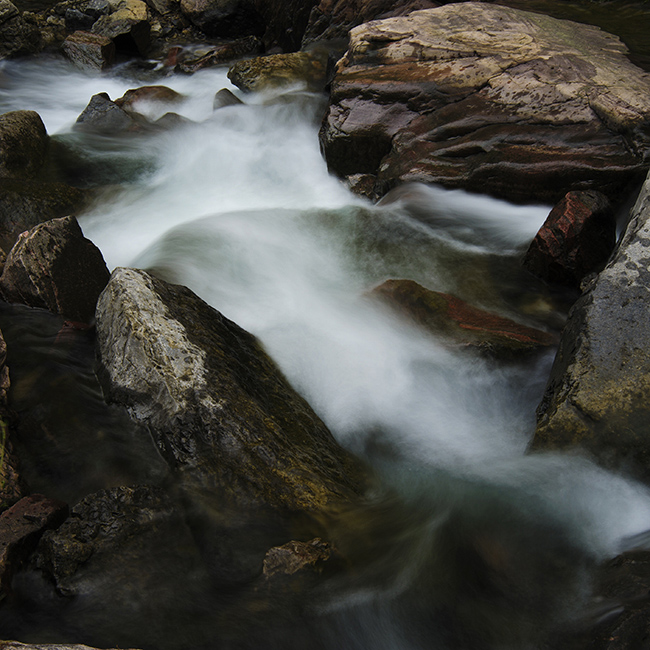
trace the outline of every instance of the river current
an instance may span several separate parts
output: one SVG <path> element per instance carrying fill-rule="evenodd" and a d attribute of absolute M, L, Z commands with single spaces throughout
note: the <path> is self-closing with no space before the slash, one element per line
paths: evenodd
<path fill-rule="evenodd" d="M 625 476 L 609 473 L 576 454 L 525 454 L 554 353 L 553 349 L 523 362 L 504 364 L 449 348 L 367 299 L 367 292 L 388 278 L 408 278 L 532 326 L 559 332 L 569 301 L 549 293 L 521 270 L 520 259 L 551 206 L 515 206 L 486 197 L 419 185 L 407 186 L 376 205 L 354 195 L 329 173 L 318 149 L 318 127 L 325 107 L 323 98 L 298 87 L 268 94 L 241 95 L 220 68 L 154 79 L 184 94 L 184 101 L 172 109 L 190 120 L 167 131 L 120 138 L 82 136 L 72 130 L 75 121 L 94 93 L 107 92 L 113 100 L 155 77 L 125 68 L 102 76 L 82 73 L 56 59 L 1 63 L 0 112 L 27 108 L 39 112 L 51 136 L 74 147 L 104 179 L 102 192 L 79 220 L 85 235 L 100 248 L 109 267 L 130 266 L 149 269 L 170 281 L 188 286 L 226 316 L 257 336 L 294 386 L 309 401 L 341 444 L 366 459 L 403 506 L 359 513 L 341 524 L 341 541 L 360 518 L 374 519 L 378 550 L 348 582 L 331 588 L 337 597 L 323 599 L 299 642 L 283 636 L 283 647 L 307 647 L 377 649 L 447 648 L 458 627 L 468 630 L 467 647 L 533 647 L 539 628 L 583 613 L 592 565 L 618 553 L 628 537 L 650 529 L 650 491 Z M 33 479 L 66 500 L 81 498 L 88 490 L 129 480 L 117 450 L 69 445 L 70 467 L 94 466 L 62 488 L 42 476 Z M 5 314 L 0 323 L 28 361 L 15 371 L 15 408 L 33 377 L 62 360 L 26 309 L 19 324 Z M 246 104 L 213 110 L 213 96 L 220 88 L 231 88 Z M 101 398 L 91 379 L 79 371 L 73 385 L 87 403 Z M 490 579 L 472 572 L 469 548 L 490 559 Z M 52 623 L 40 627 L 32 621 L 31 640 L 47 642 Z M 215 640 L 215 647 L 248 647 L 244 628 L 236 641 Z M 169 108 L 144 105 L 140 109 L 153 119 Z M 80 410 L 77 419 L 92 418 L 92 410 Z M 117 415 L 103 427 L 123 426 Z"/>

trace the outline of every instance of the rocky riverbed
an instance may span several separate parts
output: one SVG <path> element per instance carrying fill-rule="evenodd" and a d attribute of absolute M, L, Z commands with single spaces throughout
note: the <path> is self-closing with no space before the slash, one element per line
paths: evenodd
<path fill-rule="evenodd" d="M 598 27 L 488 2 L 329 2 L 74 0 L 39 7 L 0 0 L 1 65 L 0 122 L 0 319 L 7 343 L 0 338 L 0 639 L 3 648 L 121 647 L 142 648 L 523 648 L 638 648 L 647 634 L 650 507 L 646 360 L 647 224 L 650 214 L 650 74 L 630 61 L 625 43 Z M 50 130 L 47 99 L 17 107 L 21 70 L 40 68 L 68 75 L 89 90 L 73 119 Z M 268 164 L 263 143 L 275 137 Z M 240 179 L 243 157 L 252 180 Z"/>

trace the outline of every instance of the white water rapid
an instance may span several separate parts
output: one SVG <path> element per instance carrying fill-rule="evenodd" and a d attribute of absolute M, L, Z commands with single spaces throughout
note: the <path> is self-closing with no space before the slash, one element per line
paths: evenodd
<path fill-rule="evenodd" d="M 86 75 L 58 61 L 0 63 L 0 112 L 27 108 L 39 112 L 50 135 L 76 142 L 94 164 L 130 179 L 107 188 L 80 221 L 85 234 L 101 249 L 110 268 L 129 265 L 154 270 L 170 281 L 187 285 L 222 313 L 259 337 L 295 387 L 305 396 L 341 443 L 370 461 L 384 481 L 413 508 L 396 543 L 401 561 L 386 561 L 341 590 L 341 597 L 323 607 L 326 647 L 382 649 L 445 647 L 444 633 L 424 644 L 409 617 L 416 616 L 401 599 L 424 571 L 437 571 L 430 542 L 441 528 L 459 520 L 459 530 L 479 530 L 517 559 L 524 592 L 549 597 L 540 575 L 551 572 L 545 554 L 569 548 L 594 562 L 616 554 L 623 539 L 650 528 L 650 493 L 642 486 L 570 454 L 525 455 L 554 351 L 522 364 L 499 364 L 450 349 L 371 301 L 365 293 L 388 278 L 410 278 L 432 289 L 452 293 L 474 304 L 537 327 L 556 327 L 562 318 L 550 297 L 520 273 L 519 258 L 548 213 L 548 206 L 515 206 L 485 197 L 417 185 L 405 188 L 375 206 L 351 193 L 328 172 L 319 151 L 317 132 L 325 101 L 300 89 L 269 95 L 243 95 L 228 83 L 225 68 L 156 80 L 182 93 L 186 100 L 172 109 L 191 121 L 164 132 L 121 138 L 97 138 L 89 144 L 71 133 L 75 121 L 94 93 L 107 92 L 112 99 L 151 80 L 133 73 Z M 227 86 L 246 102 L 212 111 L 213 94 Z M 435 611 L 446 611 L 447 582 L 431 600 Z M 142 108 L 155 118 L 165 111 L 151 106 Z M 469 609 L 483 607 L 466 594 Z M 461 589 L 447 595 L 455 602 L 462 596 Z M 486 607 L 485 617 L 505 616 Z"/>

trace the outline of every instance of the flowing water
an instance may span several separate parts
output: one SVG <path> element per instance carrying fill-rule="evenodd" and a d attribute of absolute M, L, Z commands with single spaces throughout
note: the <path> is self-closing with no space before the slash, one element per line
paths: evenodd
<path fill-rule="evenodd" d="M 525 454 L 554 353 L 553 349 L 519 363 L 503 364 L 450 348 L 369 300 L 367 292 L 388 278 L 408 278 L 533 326 L 558 331 L 567 312 L 564 298 L 550 295 L 520 269 L 521 255 L 548 213 L 549 206 L 515 206 L 485 197 L 417 185 L 406 187 L 375 206 L 354 195 L 328 173 L 319 151 L 317 135 L 324 99 L 298 88 L 266 95 L 246 95 L 245 104 L 212 110 L 214 92 L 229 85 L 224 68 L 161 80 L 186 98 L 172 109 L 191 120 L 167 131 L 119 138 L 81 136 L 71 128 L 93 93 L 108 92 L 112 99 L 152 79 L 127 69 L 108 75 L 85 75 L 59 61 L 3 62 L 0 72 L 0 110 L 33 109 L 40 113 L 51 136 L 83 157 L 89 178 L 103 180 L 102 193 L 79 219 L 85 234 L 101 249 L 109 266 L 137 266 L 189 287 L 232 320 L 257 335 L 295 387 L 306 397 L 340 442 L 373 465 L 388 496 L 363 510 L 345 514 L 334 528 L 337 544 L 353 562 L 355 570 L 335 577 L 322 588 L 307 618 L 259 630 L 241 612 L 226 633 L 222 624 L 208 625 L 200 643 L 211 648 L 307 647 L 375 649 L 532 647 L 546 626 L 581 614 L 593 564 L 618 553 L 625 538 L 650 528 L 650 491 L 628 478 L 610 473 L 573 454 Z M 32 309 L 0 309 L 0 323 L 15 357 L 13 407 L 38 428 L 39 417 L 47 421 L 47 432 L 35 434 L 43 453 L 27 458 L 27 471 L 34 487 L 73 502 L 93 490 L 134 480 L 158 481 L 165 471 L 147 445 L 128 449 L 130 426 L 120 411 L 106 411 L 91 372 L 92 341 L 76 341 L 77 351 L 54 343 L 60 322 Z M 0 627 L 27 640 L 138 644 L 156 648 L 183 647 L 193 620 L 167 644 L 140 620 L 140 637 L 125 638 L 107 603 L 105 620 L 90 619 L 103 632 L 70 639 L 72 627 L 19 612 L 0 618 Z M 142 110 L 154 119 L 168 109 L 143 105 Z"/>

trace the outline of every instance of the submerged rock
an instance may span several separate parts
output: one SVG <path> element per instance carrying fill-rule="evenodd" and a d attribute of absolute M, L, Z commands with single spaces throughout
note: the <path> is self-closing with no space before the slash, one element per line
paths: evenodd
<path fill-rule="evenodd" d="M 650 152 L 650 76 L 629 62 L 621 40 L 594 27 L 491 4 L 467 2 L 414 12 L 407 16 L 369 22 L 351 30 L 349 52 L 338 62 L 331 92 L 331 103 L 320 133 L 321 145 L 330 168 L 342 177 L 360 173 L 377 174 L 377 192 L 381 195 L 399 182 L 418 181 L 495 195 L 515 201 L 557 201 L 571 190 L 598 189 L 610 197 L 619 198 L 647 169 Z"/>
<path fill-rule="evenodd" d="M 9 589 L 12 576 L 19 566 L 35 548 L 41 535 L 48 529 L 55 528 L 63 522 L 67 515 L 68 509 L 67 505 L 38 494 L 34 494 L 23 498 L 10 508 L 0 515 L 0 587 L 4 593 Z"/>
<path fill-rule="evenodd" d="M 48 139 L 46 129 L 38 113 L 31 111 L 21 110 L 0 114 L 0 177 L 7 178 L 32 179 L 42 167 L 45 161 Z"/>
<path fill-rule="evenodd" d="M 381 299 L 399 312 L 406 315 L 418 324 L 435 335 L 451 341 L 455 345 L 466 346 L 501 356 L 519 352 L 535 350 L 553 344 L 555 338 L 549 333 L 526 326 L 504 317 L 473 307 L 455 296 L 427 289 L 412 280 L 388 280 L 371 291 L 369 295 Z"/>
<path fill-rule="evenodd" d="M 8 255 L 0 281 L 0 292 L 5 300 L 47 309 L 75 322 L 87 323 L 93 320 L 97 298 L 108 282 L 109 273 L 101 253 L 93 243 L 84 237 L 78 223 L 74 217 L 66 217 L 45 222 L 22 234 Z"/>
<path fill-rule="evenodd" d="M 254 58 L 238 62 L 232 66 L 228 72 L 228 78 L 239 88 L 245 91 L 262 91 L 267 89 L 303 83 L 311 90 L 322 90 L 326 82 L 326 76 L 327 60 L 326 56 L 307 52 L 286 53 Z"/>
<path fill-rule="evenodd" d="M 614 250 L 616 239 L 616 220 L 613 208 L 605 196 L 595 190 L 594 191 L 570 192 L 552 210 L 544 224 L 531 243 L 523 262 L 524 266 L 533 274 L 548 282 L 577 288 L 584 277 L 591 273 L 601 270 Z"/>
<path fill-rule="evenodd" d="M 238 105 L 242 105 L 245 103 L 235 95 L 228 88 L 223 88 L 216 93 L 213 102 L 213 109 L 216 110 L 228 106 Z"/>
<path fill-rule="evenodd" d="M 110 488 L 91 494 L 71 508 L 69 516 L 57 529 L 44 534 L 26 570 L 17 582 L 18 590 L 30 585 L 26 598 L 40 598 L 39 610 L 56 618 L 60 638 L 81 637 L 94 644 L 105 645 L 108 638 L 123 647 L 147 642 L 156 647 L 168 647 L 171 639 L 187 638 L 187 629 L 198 617 L 203 607 L 199 594 L 207 598 L 202 577 L 201 561 L 182 513 L 161 489 L 147 486 Z M 118 622 L 108 634 L 104 623 L 108 620 Z M 55 593 L 46 598 L 47 591 L 53 588 Z M 46 581 L 39 581 L 39 575 L 45 576 Z"/>
<path fill-rule="evenodd" d="M 110 67 L 115 61 L 115 46 L 112 40 L 104 36 L 102 36 L 85 31 L 75 31 L 62 43 L 62 50 L 67 59 L 79 67 L 98 70 L 104 70 Z"/>
<path fill-rule="evenodd" d="M 647 316 L 647 307 L 650 296 L 650 177 L 644 184 L 632 213 L 632 218 L 613 258 L 582 295 L 571 310 L 551 373 L 544 397 L 538 409 L 538 421 L 532 448 L 536 450 L 582 446 L 606 465 L 628 468 L 650 478 L 650 329 Z"/>
<path fill-rule="evenodd" d="M 287 382 L 255 338 L 209 306 L 188 289 L 163 282 L 139 270 L 117 268 L 99 299 L 97 310 L 97 337 L 101 365 L 108 398 L 125 405 L 133 419 L 149 426 L 164 457 L 187 485 L 221 496 L 222 501 L 258 507 L 262 505 L 285 511 L 319 512 L 360 497 L 364 489 L 365 474 L 360 464 L 339 446 L 319 418 Z"/>

